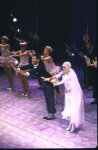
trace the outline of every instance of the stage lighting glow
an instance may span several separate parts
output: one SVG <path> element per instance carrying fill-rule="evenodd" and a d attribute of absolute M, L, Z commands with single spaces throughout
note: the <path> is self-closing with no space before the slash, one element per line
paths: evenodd
<path fill-rule="evenodd" d="M 12 12 L 11 15 L 12 16 L 13 16 Z"/>
<path fill-rule="evenodd" d="M 17 22 L 17 18 L 13 18 L 13 22 Z"/>
<path fill-rule="evenodd" d="M 17 29 L 17 32 L 21 32 L 21 29 Z"/>

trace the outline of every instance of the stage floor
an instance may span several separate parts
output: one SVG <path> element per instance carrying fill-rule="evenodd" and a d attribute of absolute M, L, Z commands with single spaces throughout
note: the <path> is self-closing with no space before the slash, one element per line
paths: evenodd
<path fill-rule="evenodd" d="M 28 78 L 30 94 L 28 97 L 23 97 L 21 96 L 22 88 L 20 77 L 20 76 L 16 77 L 14 74 L 14 88 L 11 92 L 6 89 L 8 86 L 8 82 L 5 73 L 0 73 L 0 148 L 95 148 L 97 145 L 97 105 L 90 105 L 90 102 L 93 101 L 92 94 L 93 96 L 93 91 L 88 91 L 87 94 L 87 98 L 86 95 L 86 90 L 83 90 L 84 99 L 85 117 L 85 122 L 81 127 L 77 128 L 75 132 L 73 133 L 69 133 L 71 132 L 65 130 L 69 123 L 69 121 L 61 118 L 61 112 L 63 111 L 64 105 L 64 86 L 60 84 L 60 92 L 57 97 L 57 103 L 56 108 L 57 112 L 55 116 L 56 116 L 54 120 L 47 120 L 43 119 L 44 113 L 46 112 L 46 108 L 44 95 L 42 91 L 38 89 L 39 85 L 37 79 L 33 79 L 30 77 Z"/>

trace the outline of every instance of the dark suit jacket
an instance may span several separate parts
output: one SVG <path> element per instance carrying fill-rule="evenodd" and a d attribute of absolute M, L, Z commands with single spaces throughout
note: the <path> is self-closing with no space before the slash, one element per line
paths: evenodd
<path fill-rule="evenodd" d="M 33 64 L 31 64 L 24 66 L 20 67 L 21 70 L 25 70 L 30 69 L 32 70 L 28 71 L 30 74 L 30 75 L 33 74 L 37 76 L 37 78 L 38 78 L 42 81 L 41 77 L 45 77 L 48 78 L 52 76 L 51 74 L 46 71 L 45 66 L 43 62 L 40 62 L 37 67 L 37 68 L 34 69 L 34 68 Z"/>

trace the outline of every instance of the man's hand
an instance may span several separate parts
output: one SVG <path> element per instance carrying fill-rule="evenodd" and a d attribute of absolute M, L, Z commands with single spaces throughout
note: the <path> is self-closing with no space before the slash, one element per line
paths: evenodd
<path fill-rule="evenodd" d="M 42 80 L 43 78 L 43 81 L 49 81 L 50 78 L 41 77 Z"/>
<path fill-rule="evenodd" d="M 97 58 L 96 56 L 95 60 L 96 61 L 92 60 L 95 67 L 97 66 Z"/>
<path fill-rule="evenodd" d="M 27 73 L 23 72 L 25 71 L 20 70 L 19 73 L 24 76 L 28 76 Z"/>
<path fill-rule="evenodd" d="M 90 59 L 88 58 L 86 58 L 86 63 L 88 67 L 90 64 Z"/>

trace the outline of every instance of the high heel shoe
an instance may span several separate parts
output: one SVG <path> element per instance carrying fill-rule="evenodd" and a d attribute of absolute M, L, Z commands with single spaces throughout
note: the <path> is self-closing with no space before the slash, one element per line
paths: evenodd
<path fill-rule="evenodd" d="M 23 95 L 26 97 L 31 93 L 29 92 L 27 92 Z"/>
<path fill-rule="evenodd" d="M 25 96 L 25 91 L 23 91 L 23 94 L 22 92 L 21 96 Z"/>
<path fill-rule="evenodd" d="M 72 124 L 70 132 L 72 132 L 70 133 L 74 132 L 75 128 L 75 124 Z"/>
<path fill-rule="evenodd" d="M 66 127 L 66 131 L 70 131 L 72 126 L 72 125 L 71 123 L 68 127 L 67 129 Z"/>
<path fill-rule="evenodd" d="M 26 93 L 22 93 L 21 96 L 24 96 L 25 94 Z"/>
<path fill-rule="evenodd" d="M 8 87 L 7 90 L 11 91 L 13 88 L 14 87 Z"/>

